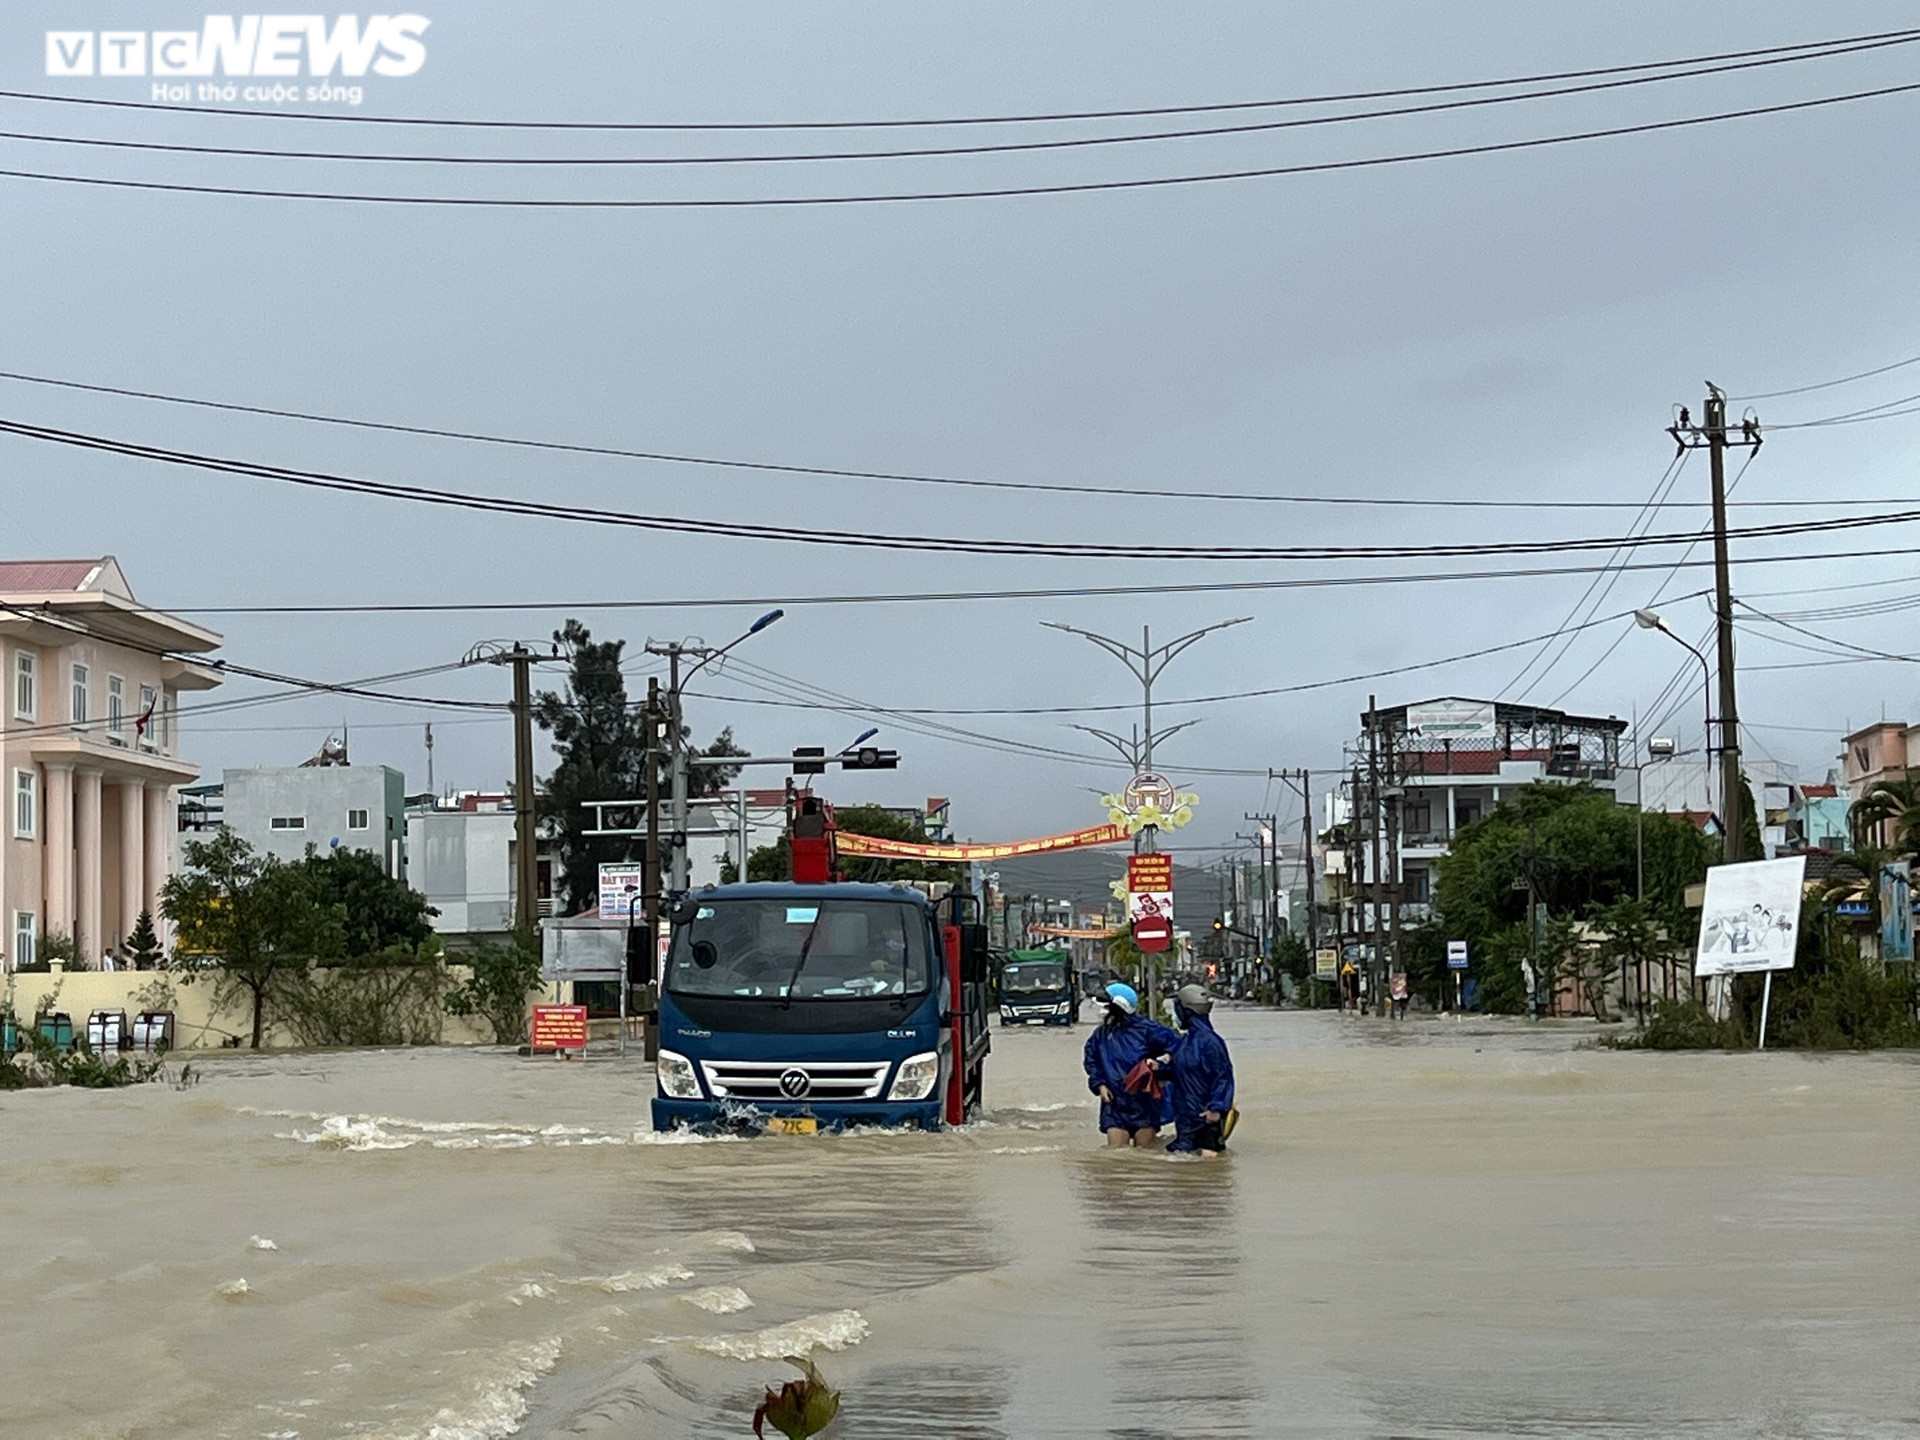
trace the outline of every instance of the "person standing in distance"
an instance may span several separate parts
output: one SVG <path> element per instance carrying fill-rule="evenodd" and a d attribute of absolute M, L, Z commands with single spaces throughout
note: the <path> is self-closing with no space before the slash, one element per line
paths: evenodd
<path fill-rule="evenodd" d="M 1170 1153 L 1198 1153 L 1211 1159 L 1226 1148 L 1221 1125 L 1234 1104 L 1235 1086 L 1230 1054 L 1224 1041 L 1213 1028 L 1210 1017 L 1213 999 L 1201 985 L 1187 984 L 1175 996 L 1175 1014 L 1184 1031 L 1169 1065 L 1176 1138 L 1168 1147 Z"/>
<path fill-rule="evenodd" d="M 1163 1121 L 1163 1096 L 1125 1088 L 1127 1077 L 1140 1063 L 1169 1055 L 1181 1039 L 1175 1031 L 1137 1015 L 1138 995 L 1131 986 L 1114 982 L 1096 997 L 1106 1008 L 1101 1023 L 1088 1038 L 1083 1053 L 1089 1089 L 1100 1098 L 1099 1125 L 1110 1147 L 1152 1146 Z"/>

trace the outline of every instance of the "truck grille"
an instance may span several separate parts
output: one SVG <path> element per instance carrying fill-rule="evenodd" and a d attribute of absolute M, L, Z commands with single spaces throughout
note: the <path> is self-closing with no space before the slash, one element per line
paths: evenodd
<path fill-rule="evenodd" d="M 890 1064 L 885 1060 L 861 1062 L 811 1062 L 701 1061 L 701 1066 L 710 1094 L 717 1099 L 785 1101 L 834 1101 L 878 1098 Z"/>

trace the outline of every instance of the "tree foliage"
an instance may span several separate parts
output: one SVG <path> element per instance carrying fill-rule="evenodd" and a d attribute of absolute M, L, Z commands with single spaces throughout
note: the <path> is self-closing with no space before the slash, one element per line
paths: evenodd
<path fill-rule="evenodd" d="M 187 842 L 184 870 L 163 884 L 161 912 L 176 928 L 176 950 L 170 964 L 190 981 L 208 977 L 216 986 L 216 1006 L 244 1003 L 250 1012 L 251 1045 L 259 1049 L 269 1017 L 284 1022 L 296 1038 L 307 1044 L 410 1043 L 436 1038 L 438 986 L 432 979 L 439 955 L 424 898 L 384 872 L 377 857 L 344 848 L 286 863 L 257 851 L 224 826 L 209 840 Z M 422 1010 L 422 993 L 436 1002 Z"/>
<path fill-rule="evenodd" d="M 268 1003 L 285 974 L 340 951 L 343 926 L 339 912 L 317 903 L 311 873 L 304 865 L 290 866 L 256 851 L 240 836 L 224 826 L 209 840 L 186 843 L 186 868 L 163 883 L 160 911 L 176 928 L 176 964 L 191 980 L 209 972 L 215 979 L 217 1004 L 223 1008 L 244 997 L 251 1010 L 251 1047 L 260 1048 Z"/>
<path fill-rule="evenodd" d="M 126 946 L 130 963 L 134 969 L 144 971 L 158 969 L 164 958 L 164 953 L 157 936 L 150 911 L 143 908 L 139 913 L 133 928 L 126 938 Z"/>
<path fill-rule="evenodd" d="M 457 1016 L 476 1016 L 486 1021 L 496 1044 L 520 1044 L 526 1037 L 529 996 L 541 980 L 541 958 L 530 933 L 521 932 L 508 944 L 483 944 L 463 957 L 469 968 L 469 976 L 443 998 L 448 1012 Z"/>
<path fill-rule="evenodd" d="M 594 817 L 585 802 L 635 796 L 643 782 L 646 745 L 643 716 L 630 704 L 621 665 L 625 641 L 594 641 L 587 627 L 571 617 L 553 637 L 570 659 L 564 695 L 542 690 L 534 699 L 533 720 L 551 735 L 557 763 L 540 796 L 541 815 L 553 827 L 556 851 L 564 870 L 561 899 L 564 914 L 580 913 L 591 905 L 597 892 L 599 864 L 634 860 L 642 847 L 634 837 L 588 836 Z"/>
<path fill-rule="evenodd" d="M 1541 994 L 1550 994 L 1557 978 L 1574 960 L 1578 938 L 1571 926 L 1636 893 L 1636 812 L 1594 787 L 1543 783 L 1529 785 L 1456 835 L 1450 854 L 1439 860 L 1435 897 L 1435 938 L 1468 940 L 1483 1007 L 1513 1013 L 1526 1006 L 1521 958 L 1534 954 Z M 1645 919 L 1677 945 L 1690 945 L 1698 917 L 1684 906 L 1684 889 L 1701 881 L 1719 846 L 1685 819 L 1649 812 L 1637 818 L 1644 827 Z M 1527 934 L 1528 887 L 1545 914 L 1534 937 Z M 1430 991 L 1443 982 L 1424 950 L 1419 982 Z"/>

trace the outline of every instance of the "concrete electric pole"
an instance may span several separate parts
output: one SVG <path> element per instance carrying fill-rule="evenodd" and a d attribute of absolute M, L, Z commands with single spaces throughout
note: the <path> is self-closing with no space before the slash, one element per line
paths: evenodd
<path fill-rule="evenodd" d="M 1735 677 L 1733 602 L 1731 597 L 1724 457 L 1728 444 L 1725 393 L 1708 381 L 1702 424 L 1695 426 L 1684 406 L 1669 433 L 1682 450 L 1704 448 L 1709 452 L 1714 553 L 1721 783 L 1726 862 L 1743 861 L 1744 806 Z M 1762 442 L 1758 417 L 1750 414 L 1740 422 L 1740 438 L 1731 442 L 1756 453 Z"/>

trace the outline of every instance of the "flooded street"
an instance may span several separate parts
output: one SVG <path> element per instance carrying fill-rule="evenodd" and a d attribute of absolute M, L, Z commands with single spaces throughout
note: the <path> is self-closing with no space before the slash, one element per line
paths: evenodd
<path fill-rule="evenodd" d="M 985 1122 L 958 1133 L 693 1141 L 645 1130 L 651 1072 L 638 1058 L 563 1065 L 487 1051 L 427 1050 L 208 1060 L 198 1086 L 0 1097 L 6 1164 L 0 1187 L 0 1362 L 9 1437 L 499 1437 L 740 1437 L 781 1355 L 813 1346 L 845 1400 L 835 1436 L 1243 1436 L 1906 1436 L 1920 1433 L 1920 1067 L 1911 1056 L 1634 1055 L 1580 1047 L 1592 1029 L 1511 1022 L 1384 1021 L 1223 1009 L 1217 1025 L 1234 1049 L 1244 1121 L 1227 1162 L 1101 1151 L 1078 1060 L 1086 1031 L 996 1031 Z"/>

